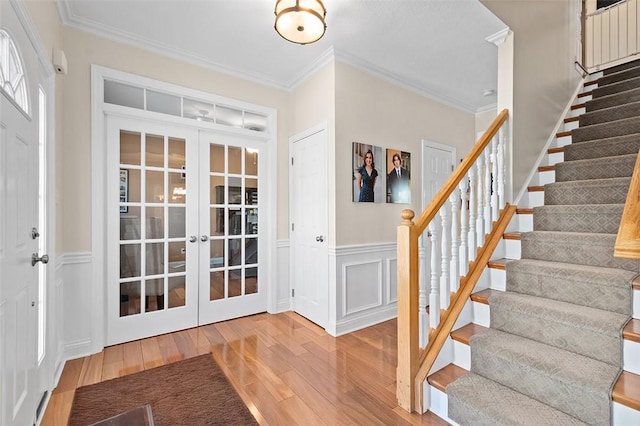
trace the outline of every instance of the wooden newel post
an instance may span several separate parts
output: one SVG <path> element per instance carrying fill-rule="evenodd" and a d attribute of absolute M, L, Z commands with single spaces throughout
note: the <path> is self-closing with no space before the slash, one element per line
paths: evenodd
<path fill-rule="evenodd" d="M 419 352 L 418 307 L 419 300 L 418 261 L 418 238 L 413 220 L 415 214 L 411 209 L 406 209 L 401 212 L 402 222 L 397 229 L 397 300 L 398 314 L 397 318 L 398 338 L 397 397 L 399 406 L 410 412 L 414 411 L 415 388 L 413 384 L 416 372 Z"/>

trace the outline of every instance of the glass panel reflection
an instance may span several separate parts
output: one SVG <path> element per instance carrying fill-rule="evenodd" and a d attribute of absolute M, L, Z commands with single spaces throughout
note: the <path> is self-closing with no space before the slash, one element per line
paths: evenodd
<path fill-rule="evenodd" d="M 242 261 L 242 247 L 241 245 L 242 241 L 239 237 L 235 239 L 228 239 L 228 251 L 229 255 L 228 264 L 230 266 L 234 266 L 241 265 Z"/>
<path fill-rule="evenodd" d="M 242 231 L 242 209 L 232 209 L 230 208 L 228 212 L 229 216 L 229 230 L 228 235 L 241 235 Z"/>
<path fill-rule="evenodd" d="M 151 203 L 160 203 L 164 202 L 165 197 L 164 178 L 164 172 L 158 171 L 147 170 L 145 175 L 146 181 L 145 190 L 146 188 L 146 202 Z"/>
<path fill-rule="evenodd" d="M 224 267 L 225 263 L 224 255 L 225 257 L 224 249 L 225 245 L 224 243 L 224 239 L 211 239 L 210 242 L 210 253 L 209 268 L 211 269 Z"/>
<path fill-rule="evenodd" d="M 267 125 L 267 118 L 266 116 L 248 112 L 245 111 L 244 116 L 244 128 L 255 131 L 262 132 L 266 131 Z"/>
<path fill-rule="evenodd" d="M 146 259 L 145 266 L 146 264 L 145 272 L 147 276 L 153 275 L 164 274 L 164 243 L 151 243 L 146 244 Z"/>
<path fill-rule="evenodd" d="M 215 112 L 215 119 L 216 123 L 236 127 L 242 127 L 243 113 L 241 110 L 226 107 L 218 105 L 216 105 Z"/>
<path fill-rule="evenodd" d="M 256 176 L 258 175 L 258 149 L 246 148 L 245 153 L 245 175 L 249 175 Z"/>
<path fill-rule="evenodd" d="M 161 136 L 151 135 L 147 135 L 146 138 L 145 161 L 145 166 L 164 167 L 164 138 Z"/>
<path fill-rule="evenodd" d="M 133 207 L 129 206 L 128 209 L 128 213 L 124 214 L 125 213 L 121 214 L 120 221 L 120 240 L 137 240 L 141 238 L 141 232 L 140 234 L 141 224 L 140 207 Z"/>
<path fill-rule="evenodd" d="M 169 277 L 169 300 L 168 305 L 169 309 L 186 305 L 186 281 L 185 276 L 179 276 L 175 277 Z"/>
<path fill-rule="evenodd" d="M 141 171 L 134 169 L 129 169 L 127 174 L 126 181 L 126 200 L 123 202 L 137 203 L 141 201 Z"/>
<path fill-rule="evenodd" d="M 228 204 L 242 204 L 243 200 L 241 189 L 242 179 L 237 177 L 228 177 Z"/>
<path fill-rule="evenodd" d="M 258 238 L 246 238 L 245 243 L 245 264 L 256 264 L 258 260 Z"/>
<path fill-rule="evenodd" d="M 146 307 L 145 312 L 149 312 L 164 309 L 164 281 L 163 277 L 158 279 L 145 280 L 145 292 L 146 300 L 145 298 Z"/>
<path fill-rule="evenodd" d="M 258 205 L 258 183 L 257 179 L 246 178 L 245 181 L 245 204 L 250 205 Z"/>
<path fill-rule="evenodd" d="M 258 267 L 254 267 L 250 268 L 245 268 L 245 294 L 254 294 L 258 292 Z"/>
<path fill-rule="evenodd" d="M 169 238 L 185 238 L 186 232 L 185 207 L 168 207 L 168 213 L 169 217 L 168 218 Z"/>
<path fill-rule="evenodd" d="M 223 176 L 210 176 L 210 204 L 225 204 L 225 181 Z"/>
<path fill-rule="evenodd" d="M 211 235 L 216 236 L 224 236 L 225 225 L 224 221 L 225 219 L 224 214 L 225 208 L 211 208 L 210 223 L 210 229 Z"/>
<path fill-rule="evenodd" d="M 185 272 L 186 268 L 186 242 L 182 241 L 178 242 L 169 242 L 169 268 L 168 272 L 170 273 Z"/>
<path fill-rule="evenodd" d="M 210 272 L 210 300 L 217 300 L 225 298 L 225 277 L 224 279 L 225 271 L 220 271 L 218 272 Z"/>
<path fill-rule="evenodd" d="M 120 247 L 120 278 L 138 277 L 141 276 L 141 244 L 122 244 Z"/>
<path fill-rule="evenodd" d="M 142 313 L 141 312 L 141 300 L 140 296 L 141 292 L 141 285 L 140 281 L 136 281 L 132 282 L 120 283 L 120 317 Z"/>
<path fill-rule="evenodd" d="M 242 296 L 242 269 L 237 269 L 235 270 L 230 270 L 229 273 L 228 296 L 229 298 L 233 297 Z"/>
<path fill-rule="evenodd" d="M 254 208 L 250 209 L 246 209 L 246 215 L 245 234 L 250 235 L 254 235 L 258 233 L 258 209 Z"/>
<path fill-rule="evenodd" d="M 164 238 L 164 208 L 160 207 L 146 207 L 146 238 L 151 239 L 160 239 Z"/>
<path fill-rule="evenodd" d="M 225 173 L 225 145 L 220 145 L 210 144 L 210 171 L 217 173 Z"/>
<path fill-rule="evenodd" d="M 181 139 L 169 138 L 169 149 L 168 168 L 179 169 L 183 168 L 186 164 L 185 144 L 185 140 Z"/>
<path fill-rule="evenodd" d="M 141 134 L 137 132 L 132 132 L 121 130 L 120 133 L 120 163 L 130 165 L 141 165 Z"/>
<path fill-rule="evenodd" d="M 228 173 L 233 174 L 242 174 L 242 154 L 243 148 L 238 147 L 234 147 L 228 146 Z"/>
<path fill-rule="evenodd" d="M 184 178 L 182 173 L 177 173 L 171 172 L 168 173 L 170 194 L 169 195 L 169 202 L 179 204 L 186 203 L 186 197 L 187 193 L 186 184 L 186 179 Z"/>

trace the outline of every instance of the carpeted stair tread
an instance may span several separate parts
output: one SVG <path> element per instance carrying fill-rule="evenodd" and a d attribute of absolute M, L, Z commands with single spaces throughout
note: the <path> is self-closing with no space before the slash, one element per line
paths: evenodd
<path fill-rule="evenodd" d="M 631 316 L 541 297 L 507 291 L 494 294 L 491 299 L 490 320 L 491 328 L 533 340 L 619 367 L 622 358 L 621 354 L 622 330 Z"/>
<path fill-rule="evenodd" d="M 513 425 L 536 426 L 552 425 L 565 426 L 588 425 L 573 417 L 478 374 L 469 373 L 450 384 L 446 389 L 449 403 L 448 415 L 451 419 L 463 425 L 492 426 Z M 509 402 L 507 407 L 505 401 Z"/>
<path fill-rule="evenodd" d="M 581 114 L 578 119 L 580 129 L 588 126 L 631 117 L 640 116 L 640 102 L 633 102 L 628 104 L 606 108 L 587 113 Z"/>
<path fill-rule="evenodd" d="M 544 185 L 544 204 L 549 205 L 570 204 L 568 205 L 597 204 L 625 204 L 631 177 L 616 177 L 618 178 L 595 179 L 584 181 L 554 182 Z"/>
<path fill-rule="evenodd" d="M 616 137 L 569 144 L 564 147 L 564 161 L 572 161 L 586 159 L 638 153 L 640 150 L 640 133 Z"/>
<path fill-rule="evenodd" d="M 555 178 L 556 182 L 612 178 L 619 177 L 628 177 L 632 176 L 638 154 L 618 155 L 617 156 L 578 160 L 556 164 L 555 169 Z"/>
<path fill-rule="evenodd" d="M 481 375 L 566 413 L 590 424 L 610 424 L 611 390 L 620 372 L 620 367 L 609 364 L 522 337 L 492 329 L 470 338 L 471 358 L 471 372 Z"/>
<path fill-rule="evenodd" d="M 634 78 L 640 76 L 640 66 L 630 66 L 627 68 L 620 68 L 609 70 L 603 76 L 598 79 L 598 86 L 600 87 L 622 81 Z"/>
<path fill-rule="evenodd" d="M 627 62 L 608 68 L 604 69 L 601 71 L 603 76 L 607 76 L 613 74 L 632 68 L 640 67 L 640 60 L 635 60 Z"/>
<path fill-rule="evenodd" d="M 618 233 L 619 224 L 624 208 L 624 204 L 596 204 L 592 205 L 550 205 L 534 207 L 533 222 L 534 230 L 546 231 L 583 232 L 606 233 Z"/>
<path fill-rule="evenodd" d="M 614 268 L 623 269 L 635 272 L 639 271 L 640 260 L 617 258 L 613 257 L 616 234 L 606 234 L 548 231 L 534 231 L 521 233 L 521 258 L 526 259 L 533 259 Z"/>
<path fill-rule="evenodd" d="M 621 136 L 636 133 L 640 133 L 640 117 L 636 116 L 592 125 L 584 127 L 579 127 L 571 131 L 571 137 L 572 143 L 577 143 L 589 140 L 601 139 L 605 138 Z"/>
<path fill-rule="evenodd" d="M 629 90 L 640 87 L 640 74 L 639 76 L 615 82 L 594 88 L 591 92 L 593 98 L 604 96 Z"/>
<path fill-rule="evenodd" d="M 585 111 L 590 112 L 605 108 L 626 104 L 634 102 L 640 101 L 640 87 L 622 92 L 604 96 L 585 102 Z"/>
<path fill-rule="evenodd" d="M 621 314 L 630 315 L 632 311 L 632 300 L 631 283 L 637 272 L 620 269 L 532 259 L 508 260 L 505 265 L 506 275 L 506 287 L 507 291 L 548 298 L 550 294 L 557 300 L 615 312 Z"/>

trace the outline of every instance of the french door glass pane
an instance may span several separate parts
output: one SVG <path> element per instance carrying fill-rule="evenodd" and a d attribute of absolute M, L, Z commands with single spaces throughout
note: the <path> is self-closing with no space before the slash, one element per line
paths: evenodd
<path fill-rule="evenodd" d="M 151 135 L 122 131 L 120 151 L 120 290 L 121 316 L 164 310 L 185 305 L 186 280 L 186 178 L 185 140 L 158 135 Z"/>
<path fill-rule="evenodd" d="M 210 228 L 210 301 L 257 293 L 258 259 L 257 245 L 258 241 L 258 151 L 246 148 L 211 144 L 210 149 L 210 167 L 209 174 L 210 192 L 209 196 Z"/>

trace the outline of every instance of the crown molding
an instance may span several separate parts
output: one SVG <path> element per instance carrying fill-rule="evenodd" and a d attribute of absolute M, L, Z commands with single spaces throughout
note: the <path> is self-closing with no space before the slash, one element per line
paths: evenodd
<path fill-rule="evenodd" d="M 288 91 L 292 91 L 305 81 L 312 76 L 317 72 L 328 64 L 335 60 L 335 52 L 333 46 L 325 51 L 304 69 L 293 81 L 287 88 Z"/>
<path fill-rule="evenodd" d="M 508 27 L 496 33 L 485 38 L 485 40 L 489 42 L 494 44 L 499 47 L 501 45 L 506 41 L 506 39 L 511 32 L 511 31 Z"/>

